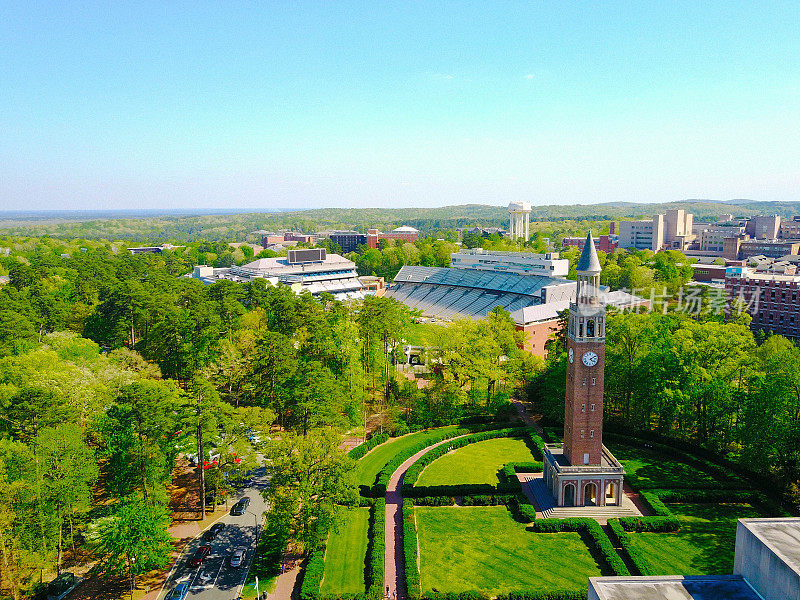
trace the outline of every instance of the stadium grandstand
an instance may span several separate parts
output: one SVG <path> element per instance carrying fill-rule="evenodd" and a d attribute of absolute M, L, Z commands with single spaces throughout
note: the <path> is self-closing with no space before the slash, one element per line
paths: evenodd
<path fill-rule="evenodd" d="M 558 301 L 567 301 L 575 294 L 576 282 L 565 279 L 545 276 L 490 272 L 468 269 L 456 269 L 437 267 L 403 266 L 395 278 L 393 285 L 387 290 L 386 295 L 397 299 L 413 309 L 420 310 L 423 315 L 446 319 L 472 318 L 476 319 L 484 317 L 496 306 L 501 306 L 510 313 L 529 306 Z"/>

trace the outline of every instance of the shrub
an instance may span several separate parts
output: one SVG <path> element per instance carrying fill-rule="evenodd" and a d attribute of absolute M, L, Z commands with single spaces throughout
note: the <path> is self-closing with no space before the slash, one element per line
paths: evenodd
<path fill-rule="evenodd" d="M 562 590 L 540 591 L 521 591 L 511 592 L 507 594 L 501 594 L 497 596 L 496 600 L 586 600 L 587 594 L 586 588 L 585 590 Z"/>
<path fill-rule="evenodd" d="M 372 449 L 379 445 L 388 441 L 390 436 L 385 433 L 380 433 L 372 436 L 365 442 L 349 451 L 348 455 L 355 460 L 360 459 Z"/>
<path fill-rule="evenodd" d="M 365 576 L 366 596 L 371 600 L 377 600 L 382 597 L 385 572 L 385 499 L 381 498 L 376 500 L 371 508 L 368 533 L 368 541 Z"/>
<path fill-rule="evenodd" d="M 680 522 L 678 518 L 674 516 L 667 517 L 655 516 L 649 517 L 623 517 L 619 519 L 622 526 L 626 531 L 643 532 L 673 532 L 680 529 Z"/>
<path fill-rule="evenodd" d="M 609 527 L 619 540 L 621 546 L 637 569 L 640 575 L 646 576 L 650 576 L 655 574 L 649 562 L 646 558 L 631 542 L 630 536 L 620 523 L 620 519 L 609 519 L 607 523 Z"/>
<path fill-rule="evenodd" d="M 415 498 L 413 501 L 414 505 L 421 506 L 450 506 L 455 504 L 455 498 L 448 496 L 428 496 L 430 497 Z"/>
<path fill-rule="evenodd" d="M 410 433 L 410 429 L 407 423 L 400 421 L 395 428 L 393 434 L 396 438 Z"/>
<path fill-rule="evenodd" d="M 594 519 L 584 518 L 568 518 L 566 519 L 540 519 L 533 522 L 530 527 L 532 531 L 547 533 L 574 531 L 583 533 L 590 538 L 593 547 L 614 574 L 619 576 L 630 575 L 629 571 L 598 523 Z"/>
<path fill-rule="evenodd" d="M 460 448 L 473 443 L 501 437 L 517 437 L 525 435 L 533 435 L 525 428 L 506 428 L 476 433 L 458 438 L 449 444 L 444 444 L 432 449 L 417 460 L 408 470 L 404 478 L 403 491 L 404 496 L 419 495 L 446 495 L 447 490 L 441 489 L 445 486 L 431 486 L 416 488 L 414 485 L 424 468 L 437 459 L 454 449 Z M 495 492 L 506 493 L 514 493 L 520 489 L 518 480 L 513 476 L 504 481 L 505 487 L 501 489 L 502 483 L 498 488 L 485 484 L 476 484 L 476 486 L 450 486 L 453 495 L 491 494 Z"/>
<path fill-rule="evenodd" d="M 536 510 L 532 505 L 528 504 L 520 504 L 518 508 L 519 516 L 519 521 L 529 523 L 536 520 Z"/>
<path fill-rule="evenodd" d="M 472 591 L 465 591 L 456 593 L 454 592 L 447 593 L 441 592 L 428 592 L 423 596 L 423 600 L 489 600 L 489 595 L 483 592 L 471 590 Z"/>
<path fill-rule="evenodd" d="M 417 531 L 413 508 L 413 503 L 409 500 L 404 500 L 402 506 L 403 534 L 403 546 L 405 562 L 405 568 L 406 588 L 409 598 L 414 599 L 420 598 L 420 575 L 417 560 Z"/>
<path fill-rule="evenodd" d="M 317 600 L 320 595 L 320 587 L 324 572 L 325 547 L 321 546 L 312 552 L 307 561 L 303 576 L 300 592 L 300 596 L 301 600 Z"/>

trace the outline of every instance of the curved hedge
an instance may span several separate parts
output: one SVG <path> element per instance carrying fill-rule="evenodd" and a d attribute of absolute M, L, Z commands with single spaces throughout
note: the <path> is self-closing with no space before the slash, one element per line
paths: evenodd
<path fill-rule="evenodd" d="M 524 465 L 532 469 L 538 469 L 529 472 L 538 472 L 543 468 L 540 462 L 514 463 L 507 464 L 501 472 L 501 483 L 496 487 L 489 484 L 476 484 L 425 486 L 418 487 L 414 485 L 425 468 L 434 461 L 455 449 L 464 447 L 470 444 L 503 437 L 522 437 L 527 436 L 531 446 L 538 449 L 542 440 L 529 428 L 519 427 L 487 431 L 459 437 L 450 444 L 443 444 L 430 450 L 411 465 L 404 477 L 402 491 L 404 496 L 411 497 L 438 496 L 457 496 L 489 494 L 511 494 L 519 492 L 521 488 L 516 476 L 516 470 L 510 465 Z"/>
<path fill-rule="evenodd" d="M 542 591 L 529 592 L 527 591 L 511 592 L 507 594 L 501 594 L 496 597 L 496 600 L 586 600 L 588 591 L 584 589 L 582 590 L 564 590 Z"/>
<path fill-rule="evenodd" d="M 389 433 L 379 433 L 371 437 L 366 441 L 358 446 L 355 447 L 348 452 L 348 456 L 356 460 L 360 459 L 372 449 L 379 445 L 384 443 L 390 439 Z"/>
<path fill-rule="evenodd" d="M 556 519 L 552 518 L 535 520 L 530 526 L 531 531 L 544 533 L 567 532 L 571 531 L 585 533 L 592 541 L 594 548 L 600 555 L 614 575 L 621 576 L 626 576 L 631 574 L 614 548 L 611 542 L 596 520 L 587 518 L 576 518 Z"/>
<path fill-rule="evenodd" d="M 404 572 L 406 584 L 407 597 L 413 600 L 420 598 L 421 593 L 420 576 L 418 565 L 418 542 L 417 531 L 413 508 L 413 503 L 409 500 L 404 500 L 402 506 L 403 538 L 403 546 L 405 567 Z"/>
<path fill-rule="evenodd" d="M 402 452 L 399 453 L 383 467 L 376 478 L 376 481 L 372 488 L 371 493 L 373 497 L 385 496 L 388 483 L 393 473 L 407 460 L 422 450 L 432 445 L 448 439 L 469 434 L 472 430 L 460 428 L 449 432 L 444 432 L 439 436 L 418 443 Z"/>

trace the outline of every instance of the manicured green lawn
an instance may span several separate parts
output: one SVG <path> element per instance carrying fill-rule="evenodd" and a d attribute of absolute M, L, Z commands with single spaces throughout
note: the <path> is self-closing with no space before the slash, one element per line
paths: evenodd
<path fill-rule="evenodd" d="M 682 520 L 681 530 L 674 533 L 630 533 L 631 541 L 644 555 L 657 574 L 662 575 L 687 574 L 685 575 L 726 574 L 732 573 L 735 543 L 736 523 L 737 518 L 763 517 L 763 513 L 749 504 L 668 504 L 670 510 Z"/>
<path fill-rule="evenodd" d="M 524 440 L 520 438 L 497 438 L 467 445 L 435 460 L 424 469 L 416 484 L 420 486 L 470 484 L 489 484 L 495 486 L 499 483 L 498 472 L 507 462 L 529 462 L 535 460 Z"/>
<path fill-rule="evenodd" d="M 457 425 L 441 428 L 418 432 L 390 440 L 378 446 L 358 461 L 355 471 L 356 481 L 358 485 L 372 486 L 375 482 L 377 475 L 386 464 L 397 454 L 413 446 L 421 441 L 426 441 L 437 437 L 444 431 L 456 431 Z"/>
<path fill-rule="evenodd" d="M 324 594 L 336 594 L 363 593 L 365 589 L 364 574 L 368 535 L 369 508 L 343 509 L 337 515 L 338 531 L 331 531 L 328 539 L 325 557 L 325 569 L 320 591 Z"/>
<path fill-rule="evenodd" d="M 712 476 L 695 467 L 676 460 L 667 456 L 640 448 L 636 448 L 624 445 L 614 444 L 609 447 L 615 456 L 624 466 L 626 480 L 630 482 L 632 486 L 638 489 L 668 488 L 688 488 L 698 484 L 711 484 L 719 481 Z"/>
<path fill-rule="evenodd" d="M 600 568 L 578 533 L 533 533 L 526 531 L 525 525 L 515 522 L 505 507 L 415 507 L 419 539 L 422 591 L 459 592 L 470 590 L 479 590 L 494 595 L 516 590 L 586 589 L 588 577 L 601 575 Z"/>

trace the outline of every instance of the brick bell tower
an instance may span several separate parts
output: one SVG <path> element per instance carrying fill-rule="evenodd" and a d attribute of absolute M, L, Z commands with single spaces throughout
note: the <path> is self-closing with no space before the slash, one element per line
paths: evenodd
<path fill-rule="evenodd" d="M 575 300 L 570 306 L 567 336 L 567 347 L 568 359 L 566 389 L 564 437 L 564 454 L 571 465 L 600 465 L 603 447 L 602 440 L 605 342 L 605 306 L 600 300 L 600 276 L 601 268 L 591 233 L 588 234 L 577 268 L 577 288 Z"/>
<path fill-rule="evenodd" d="M 577 266 L 577 280 L 575 301 L 571 302 L 567 330 L 567 372 L 565 408 L 564 443 L 545 444 L 543 449 L 544 459 L 543 480 L 550 492 L 557 507 L 573 507 L 578 513 L 569 512 L 567 516 L 581 516 L 582 507 L 621 505 L 624 473 L 624 468 L 602 442 L 606 310 L 599 282 L 601 268 L 591 233 L 589 232 Z"/>

